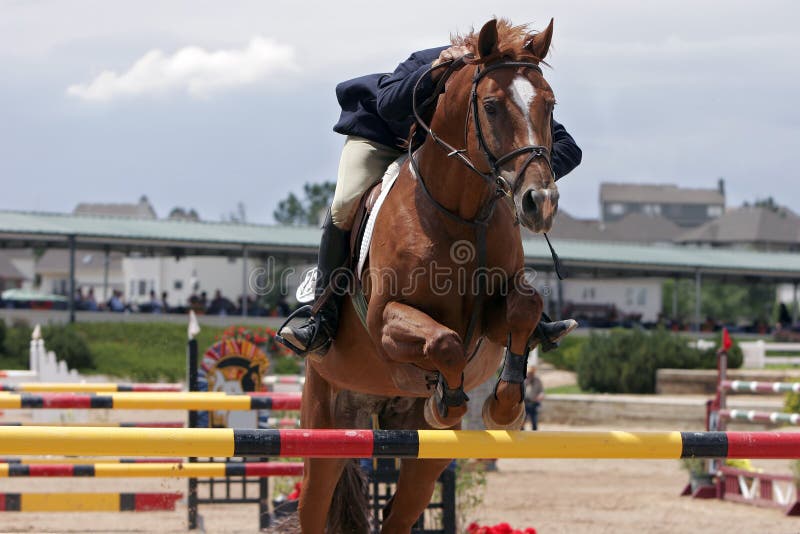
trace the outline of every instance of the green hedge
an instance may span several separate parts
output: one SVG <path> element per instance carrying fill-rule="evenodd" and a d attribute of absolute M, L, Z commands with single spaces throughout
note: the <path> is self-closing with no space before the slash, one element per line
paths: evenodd
<path fill-rule="evenodd" d="M 47 350 L 55 352 L 60 360 L 64 360 L 70 369 L 77 369 L 83 372 L 90 371 L 95 368 L 95 363 L 89 346 L 84 337 L 80 335 L 72 325 L 55 325 L 43 327 L 42 334 Z M 32 330 L 27 324 L 19 323 L 6 331 L 3 337 L 3 366 L 22 369 L 28 368 L 30 355 L 30 345 Z"/>
<path fill-rule="evenodd" d="M 539 352 L 539 359 L 551 364 L 557 368 L 572 371 L 576 371 L 579 356 L 585 344 L 589 341 L 589 337 L 579 337 L 575 335 L 571 335 L 561 341 L 558 348 L 547 352 Z"/>
<path fill-rule="evenodd" d="M 614 330 L 607 334 L 591 334 L 579 353 L 576 367 L 578 383 L 583 391 L 614 393 L 655 393 L 656 370 L 662 368 L 691 369 L 716 369 L 716 348 L 703 351 L 690 347 L 688 339 L 662 329 L 650 332 L 637 330 Z M 735 345 L 729 352 L 729 368 L 741 367 L 742 357 L 740 349 Z"/>

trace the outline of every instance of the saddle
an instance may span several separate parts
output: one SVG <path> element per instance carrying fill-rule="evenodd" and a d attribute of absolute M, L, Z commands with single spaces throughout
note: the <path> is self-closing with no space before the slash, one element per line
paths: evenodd
<path fill-rule="evenodd" d="M 366 191 L 360 200 L 352 228 L 350 243 L 350 256 L 349 263 L 355 284 L 352 298 L 355 309 L 362 323 L 366 326 L 367 300 L 361 281 L 361 276 L 367 264 L 370 244 L 377 217 L 383 204 L 394 184 L 406 157 L 405 155 L 395 160 L 387 169 L 382 179 Z"/>

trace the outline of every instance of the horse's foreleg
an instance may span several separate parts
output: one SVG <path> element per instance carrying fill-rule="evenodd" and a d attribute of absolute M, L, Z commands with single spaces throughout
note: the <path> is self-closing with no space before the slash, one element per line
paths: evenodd
<path fill-rule="evenodd" d="M 347 460 L 337 459 L 309 459 L 304 460 L 304 474 L 298 507 L 298 511 L 302 532 L 310 534 L 321 534 L 325 533 L 333 493 L 340 478 Z M 301 410 L 301 422 L 303 428 L 333 428 L 332 394 L 329 386 L 314 369 L 312 365 L 308 365 L 306 375 L 306 380 L 303 390 Z"/>
<path fill-rule="evenodd" d="M 543 301 L 538 293 L 523 294 L 515 290 L 506 298 L 505 329 L 510 335 L 503 343 L 507 345 L 502 374 L 496 385 L 494 393 L 487 398 L 483 407 L 483 420 L 488 429 L 520 429 L 524 420 L 524 381 L 526 374 L 527 353 L 530 348 L 529 341 L 540 319 L 543 307 Z"/>
<path fill-rule="evenodd" d="M 382 347 L 389 357 L 397 361 L 406 362 L 420 362 L 427 360 L 438 369 L 440 376 L 439 384 L 432 398 L 428 399 L 425 408 L 425 420 L 435 428 L 449 428 L 457 424 L 466 412 L 468 399 L 463 390 L 463 374 L 466 363 L 463 344 L 459 335 L 454 331 L 439 323 L 420 310 L 398 302 L 391 302 L 383 309 L 381 336 Z"/>
<path fill-rule="evenodd" d="M 415 459 L 402 459 L 400 474 L 394 495 L 391 501 L 391 508 L 389 513 L 382 523 L 381 534 L 406 534 L 410 532 L 413 526 L 428 505 L 433 493 L 437 479 L 452 460 L 446 459 L 429 460 Z"/>

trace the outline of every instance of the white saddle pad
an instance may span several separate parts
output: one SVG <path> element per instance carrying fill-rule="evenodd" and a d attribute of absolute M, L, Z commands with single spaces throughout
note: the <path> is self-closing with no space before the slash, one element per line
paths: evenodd
<path fill-rule="evenodd" d="M 384 174 L 382 180 L 381 192 L 374 205 L 370 213 L 366 224 L 364 233 L 359 252 L 356 275 L 360 277 L 368 257 L 372 235 L 377 217 L 384 201 L 395 182 L 401 168 L 407 158 L 407 154 L 404 154 L 391 163 Z"/>

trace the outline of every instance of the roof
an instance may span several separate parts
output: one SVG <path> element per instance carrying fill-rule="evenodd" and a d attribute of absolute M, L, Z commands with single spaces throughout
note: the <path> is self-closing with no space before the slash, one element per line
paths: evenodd
<path fill-rule="evenodd" d="M 693 274 L 698 270 L 705 274 L 732 277 L 766 277 L 787 281 L 800 280 L 800 253 L 765 252 L 704 248 L 670 245 L 650 245 L 575 241 L 565 240 L 552 242 L 562 261 L 573 274 L 580 270 L 594 274 L 618 275 L 635 273 L 640 276 L 671 276 Z M 549 252 L 544 239 L 524 241 L 526 261 L 533 266 L 539 266 L 548 271 L 552 271 Z"/>
<path fill-rule="evenodd" d="M 675 237 L 681 234 L 684 229 L 660 215 L 649 215 L 637 212 L 630 213 L 619 220 L 603 223 L 595 219 L 578 219 L 560 210 L 556 218 L 552 229 L 548 235 L 553 238 L 586 241 L 645 243 L 671 243 Z M 535 234 L 526 230 L 525 239 L 531 239 Z"/>
<path fill-rule="evenodd" d="M 682 233 L 684 229 L 673 222 L 660 215 L 650 215 L 639 212 L 633 212 L 616 221 L 606 223 L 604 233 L 609 240 L 616 241 L 648 243 L 663 242 L 672 242 L 674 238 Z"/>
<path fill-rule="evenodd" d="M 122 203 L 81 203 L 77 205 L 73 212 L 76 215 L 112 216 L 121 217 L 127 217 L 145 219 L 157 219 L 155 211 L 146 196 L 142 196 L 137 204 Z"/>
<path fill-rule="evenodd" d="M 777 212 L 766 207 L 746 206 L 726 211 L 720 217 L 678 236 L 675 241 L 681 243 L 699 243 L 722 244 L 747 243 L 757 244 L 762 243 L 775 243 L 800 245 L 800 218 L 790 210 L 782 208 Z"/>
<path fill-rule="evenodd" d="M 240 224 L 77 216 L 73 215 L 0 211 L 0 246 L 40 246 L 63 248 L 68 246 L 68 237 L 73 235 L 80 250 L 103 250 L 106 246 L 115 251 L 193 255 L 241 254 L 246 245 L 249 254 L 267 255 L 288 253 L 316 258 L 321 231 L 315 227 L 298 227 Z M 665 245 L 661 246 L 564 240 L 554 240 L 555 247 L 564 262 L 573 272 L 670 276 L 678 274 L 693 274 L 697 268 L 708 274 L 731 276 L 763 276 L 783 280 L 800 280 L 800 254 L 711 249 Z M 538 238 L 524 241 L 526 260 L 530 265 L 552 271 L 550 253 L 544 239 Z"/>
<path fill-rule="evenodd" d="M 555 219 L 552 230 L 548 235 L 553 238 L 558 239 L 571 239 L 588 241 L 603 240 L 608 240 L 601 229 L 599 220 L 593 219 L 579 219 L 572 216 L 563 210 L 560 209 Z M 529 231 L 526 231 L 527 238 L 536 235 Z"/>
<path fill-rule="evenodd" d="M 600 187 L 600 203 L 614 202 L 627 203 L 678 204 L 702 204 L 725 205 L 725 195 L 718 189 L 683 188 L 670 184 L 641 184 L 619 183 L 602 183 Z"/>
<path fill-rule="evenodd" d="M 300 227 L 175 220 L 151 220 L 122 217 L 92 216 L 50 213 L 0 211 L 0 241 L 5 241 L 6 246 L 29 247 L 33 243 L 63 249 L 69 236 L 75 235 L 80 250 L 97 250 L 109 246 L 114 250 L 126 253 L 135 250 L 150 253 L 216 254 L 228 252 L 240 253 L 245 245 L 252 252 L 311 252 L 315 256 L 320 236 L 320 229 L 313 227 Z"/>

